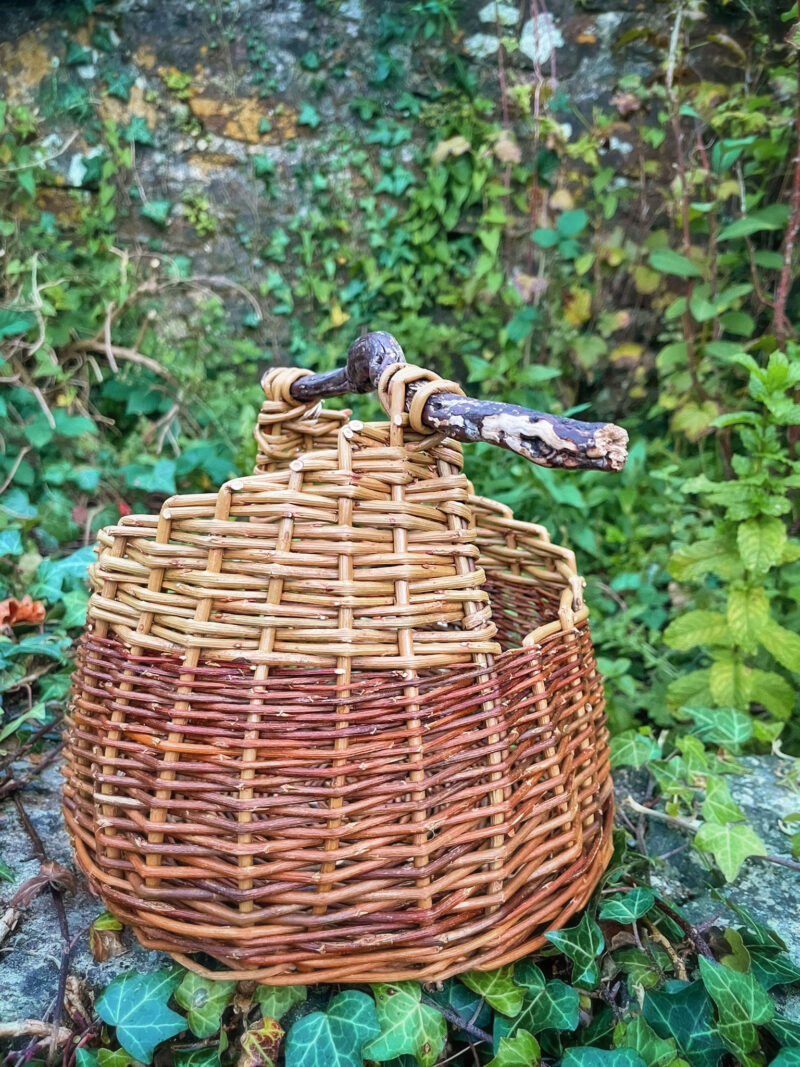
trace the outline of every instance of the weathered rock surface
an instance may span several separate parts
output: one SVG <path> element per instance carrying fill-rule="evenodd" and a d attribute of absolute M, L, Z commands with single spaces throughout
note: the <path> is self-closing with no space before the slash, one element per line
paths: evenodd
<path fill-rule="evenodd" d="M 655 862 L 651 872 L 652 884 L 682 908 L 690 921 L 701 924 L 718 918 L 717 925 L 725 926 L 736 922 L 735 917 L 710 892 L 716 889 L 747 910 L 782 937 L 796 963 L 800 963 L 800 873 L 759 859 L 748 860 L 734 883 L 728 886 L 712 865 L 704 866 L 700 855 L 690 847 L 687 835 L 659 821 L 648 819 L 646 830 L 647 853 Z M 800 812 L 800 792 L 785 780 L 786 766 L 775 757 L 746 757 L 741 762 L 751 771 L 748 775 L 726 776 L 733 797 L 747 815 L 748 822 L 763 839 L 771 853 L 788 858 L 788 838 L 779 827 L 779 820 L 794 812 Z M 618 805 L 621 809 L 628 794 L 641 802 L 645 775 L 618 771 L 614 777 Z"/>
<path fill-rule="evenodd" d="M 64 950 L 55 907 L 50 894 L 45 888 L 26 909 L 16 929 L 0 947 L 0 1023 L 23 1018 L 42 1019 L 56 997 L 59 971 Z M 64 895 L 70 936 L 73 946 L 69 970 L 94 989 L 102 988 L 114 977 L 126 970 L 150 971 L 162 966 L 167 956 L 143 949 L 128 930 L 123 934 L 129 949 L 126 954 L 101 963 L 94 961 L 89 946 L 89 926 L 104 910 L 103 905 L 90 893 L 86 880 L 79 876 L 77 893 Z M 48 768 L 24 793 L 25 808 L 44 845 L 50 859 L 72 870 L 76 870 L 60 809 L 61 774 L 57 766 Z M 18 887 L 38 873 L 40 864 L 33 854 L 32 845 L 12 803 L 0 804 L 0 858 L 13 869 L 13 883 L 0 883 L 0 916 Z"/>
<path fill-rule="evenodd" d="M 338 174 L 354 199 L 364 194 L 363 178 L 348 149 L 365 149 L 374 164 L 381 151 L 357 113 L 365 100 L 388 122 L 401 121 L 412 130 L 411 140 L 397 154 L 408 165 L 415 145 L 427 144 L 432 126 L 396 104 L 410 93 L 422 107 L 434 106 L 449 89 L 453 72 L 443 60 L 440 33 L 415 33 L 411 5 L 391 0 L 364 4 L 363 0 L 211 3 L 206 0 L 106 0 L 81 24 L 70 23 L 57 0 L 5 0 L 0 18 L 0 93 L 11 103 L 34 105 L 44 123 L 52 184 L 40 190 L 40 205 L 64 220 L 76 212 L 75 190 L 93 194 L 92 159 L 100 150 L 85 118 L 92 109 L 135 141 L 135 176 L 128 218 L 120 222 L 121 239 L 164 257 L 188 257 L 196 274 L 229 275 L 255 290 L 262 279 L 261 258 L 276 228 L 315 208 L 314 189 L 302 176 L 321 161 Z M 576 135 L 597 107 L 615 117 L 602 150 L 604 161 L 639 181 L 628 117 L 612 101 L 624 76 L 654 77 L 661 61 L 661 45 L 669 36 L 670 5 L 649 5 L 638 0 L 550 0 L 548 8 L 529 16 L 528 5 L 487 4 L 485 0 L 466 0 L 458 8 L 457 53 L 486 96 L 498 98 L 498 31 L 509 42 L 504 61 L 511 84 L 545 84 L 556 91 L 556 113 Z M 715 81 L 740 75 L 729 54 L 712 48 L 692 62 L 708 64 Z M 221 295 L 238 319 L 248 311 L 230 287 Z M 154 218 L 152 204 L 169 207 Z"/>

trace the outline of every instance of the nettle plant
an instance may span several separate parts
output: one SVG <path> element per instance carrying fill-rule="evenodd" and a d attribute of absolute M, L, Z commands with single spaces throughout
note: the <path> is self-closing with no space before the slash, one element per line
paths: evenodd
<path fill-rule="evenodd" d="M 800 406 L 793 397 L 800 378 L 800 356 L 797 345 L 787 345 L 788 355 L 775 350 L 763 367 L 750 354 L 740 353 L 732 360 L 750 374 L 740 409 L 717 417 L 715 427 L 733 430 L 732 478 L 713 480 L 703 474 L 685 481 L 684 491 L 701 495 L 713 518 L 692 542 L 679 546 L 670 558 L 670 572 L 677 581 L 704 583 L 696 599 L 701 606 L 674 619 L 663 634 L 667 645 L 681 651 L 703 650 L 699 655 L 708 662 L 672 683 L 667 694 L 676 707 L 708 705 L 751 712 L 751 736 L 761 741 L 772 741 L 781 733 L 795 708 L 796 690 L 792 674 L 800 671 L 800 637 L 795 630 L 800 617 L 796 586 L 800 575 L 800 542 L 788 536 L 786 518 L 794 519 L 796 493 L 800 485 L 800 461 L 787 437 L 787 429 L 799 422 Z"/>

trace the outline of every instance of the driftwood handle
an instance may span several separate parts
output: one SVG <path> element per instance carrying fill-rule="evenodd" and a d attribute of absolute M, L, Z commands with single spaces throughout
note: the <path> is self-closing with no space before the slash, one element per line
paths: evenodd
<path fill-rule="evenodd" d="M 533 411 L 520 406 L 473 399 L 454 393 L 437 393 L 429 397 L 422 410 L 421 421 L 433 430 L 445 432 L 449 437 L 466 442 L 487 441 L 517 453 L 537 464 L 548 467 L 581 468 L 617 471 L 623 469 L 627 456 L 628 434 L 623 428 L 611 423 L 590 423 Z M 391 365 L 406 362 L 402 349 L 391 333 L 373 332 L 359 338 L 350 346 L 345 367 L 328 372 L 303 376 L 292 384 L 290 392 L 297 401 L 306 402 L 352 393 L 366 393 L 376 389 L 384 371 Z M 406 387 L 406 409 L 410 406 L 418 384 L 413 382 Z"/>

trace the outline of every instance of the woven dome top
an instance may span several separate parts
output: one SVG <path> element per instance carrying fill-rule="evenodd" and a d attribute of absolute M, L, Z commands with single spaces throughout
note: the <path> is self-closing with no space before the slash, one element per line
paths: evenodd
<path fill-rule="evenodd" d="M 243 662 L 260 672 L 276 667 L 331 668 L 348 678 L 352 669 L 408 672 L 461 665 L 485 666 L 500 649 L 478 543 L 473 490 L 462 469 L 461 439 L 484 437 L 547 465 L 617 465 L 624 460 L 624 431 L 607 425 L 582 424 L 513 407 L 469 400 L 457 384 L 406 362 L 391 335 L 371 334 L 352 345 L 346 371 L 315 375 L 298 368 L 273 368 L 262 380 L 266 396 L 255 432 L 258 449 L 255 475 L 226 482 L 216 493 L 174 496 L 164 503 L 158 516 L 131 515 L 101 532 L 89 616 L 101 636 L 119 637 L 129 648 L 178 655 L 190 669 L 200 662 Z M 375 388 L 389 421 L 366 423 L 349 419 L 349 412 L 323 410 L 319 398 L 353 389 Z M 570 584 L 574 563 L 558 580 Z"/>
<path fill-rule="evenodd" d="M 129 643 L 160 651 L 197 648 L 205 659 L 309 667 L 336 666 L 345 657 L 354 667 L 402 670 L 462 663 L 499 651 L 482 569 L 477 564 L 476 529 L 468 498 L 473 490 L 461 469 L 461 448 L 450 441 L 416 451 L 406 431 L 404 446 L 391 445 L 388 424 L 354 424 L 338 431 L 337 447 L 308 452 L 280 470 L 228 482 L 213 494 L 175 496 L 165 502 L 158 516 L 129 516 L 101 533 L 99 558 L 93 569 L 94 594 L 89 614 Z"/>

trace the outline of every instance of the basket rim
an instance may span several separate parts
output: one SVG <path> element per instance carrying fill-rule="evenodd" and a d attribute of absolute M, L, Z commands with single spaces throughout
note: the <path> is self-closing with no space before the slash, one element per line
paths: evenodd
<path fill-rule="evenodd" d="M 547 619 L 528 633 L 517 647 L 524 648 L 538 645 L 554 633 L 572 631 L 588 619 L 589 611 L 583 599 L 585 579 L 579 574 L 574 551 L 552 541 L 548 529 L 542 524 L 517 519 L 512 508 L 503 502 L 476 493 L 466 474 L 467 488 L 466 502 L 472 511 L 474 528 L 493 528 L 525 538 L 530 548 L 553 557 L 553 570 L 560 579 L 559 603 L 555 616 Z M 335 449 L 310 450 L 292 461 L 293 467 L 231 478 L 220 484 L 218 488 L 201 493 L 176 493 L 166 498 L 157 513 L 142 512 L 121 516 L 119 521 L 98 530 L 95 552 L 110 548 L 117 537 L 129 538 L 134 532 L 146 537 L 150 532 L 155 533 L 160 521 L 172 519 L 172 509 L 189 506 L 213 509 L 222 493 L 234 496 L 252 491 L 273 490 L 283 492 L 292 470 L 298 470 L 323 458 L 329 461 Z M 543 580 L 535 574 L 536 566 L 530 565 L 525 573 L 501 572 L 504 580 L 535 587 Z M 100 594 L 94 574 L 95 564 L 89 567 L 93 588 L 86 625 L 104 618 L 102 606 L 99 611 L 97 601 Z M 124 639 L 140 641 L 141 636 L 118 622 L 110 628 Z M 482 552 L 475 569 L 482 571 L 484 585 L 493 578 Z M 389 423 L 358 424 L 358 430 L 376 428 L 384 432 Z M 453 446 L 460 454 L 461 445 L 447 440 L 445 446 Z"/>

